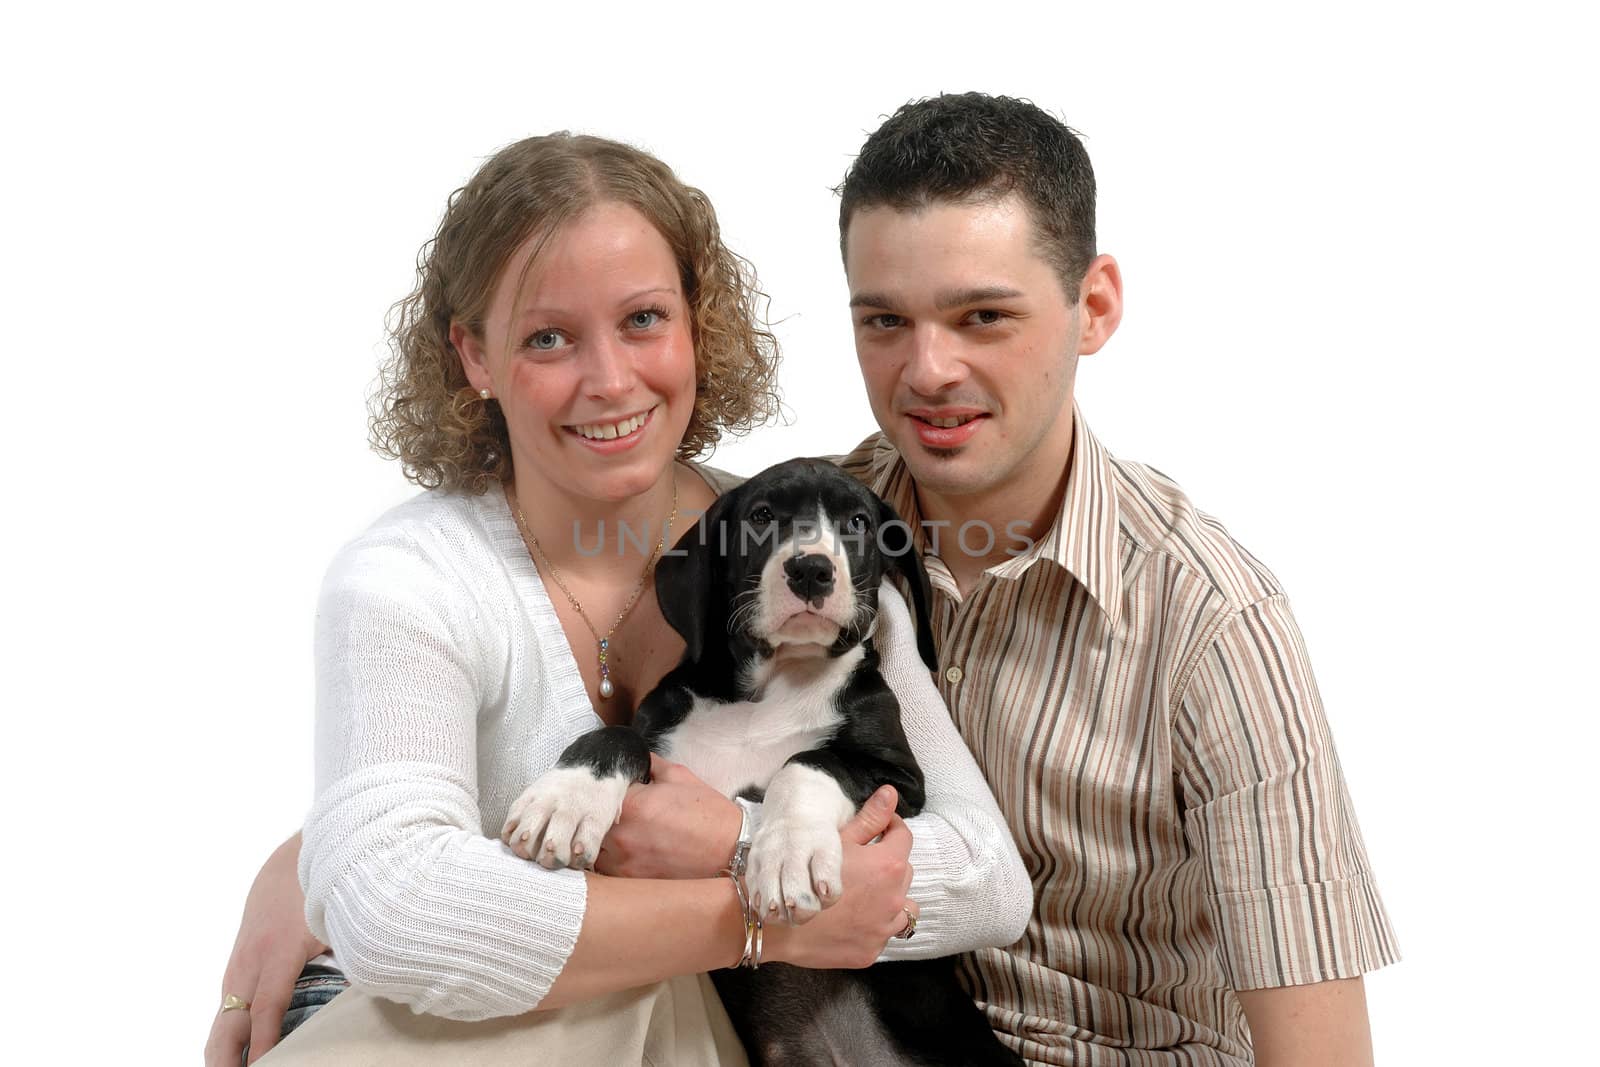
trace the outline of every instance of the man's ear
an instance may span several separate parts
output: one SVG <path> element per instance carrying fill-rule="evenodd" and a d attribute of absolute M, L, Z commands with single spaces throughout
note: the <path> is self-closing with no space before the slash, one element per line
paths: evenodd
<path fill-rule="evenodd" d="M 916 550 L 910 529 L 890 504 L 880 499 L 877 529 L 880 552 L 886 557 L 887 569 L 895 569 L 905 576 L 911 591 L 912 606 L 916 621 L 918 651 L 929 670 L 937 670 L 937 658 L 933 640 L 930 610 L 931 584 L 920 555 Z"/>
<path fill-rule="evenodd" d="M 1117 329 L 1122 316 L 1122 281 L 1117 263 L 1111 255 L 1099 255 L 1091 261 L 1079 286 L 1080 341 L 1078 348 L 1078 355 L 1089 355 L 1098 351 Z"/>
<path fill-rule="evenodd" d="M 468 327 L 458 322 L 452 322 L 449 331 L 449 339 L 459 358 L 464 372 L 471 387 L 475 390 L 489 389 L 494 394 L 494 384 L 487 368 L 486 353 L 481 339 Z"/>
<path fill-rule="evenodd" d="M 669 552 L 664 553 L 656 566 L 655 582 L 658 604 L 665 620 L 683 637 L 686 645 L 685 659 L 698 663 L 715 642 L 726 642 L 729 592 L 726 581 L 725 538 L 737 535 L 737 531 L 726 531 L 727 517 L 735 512 L 735 501 L 741 491 L 736 488 L 720 496 L 697 524 L 682 535 Z"/>

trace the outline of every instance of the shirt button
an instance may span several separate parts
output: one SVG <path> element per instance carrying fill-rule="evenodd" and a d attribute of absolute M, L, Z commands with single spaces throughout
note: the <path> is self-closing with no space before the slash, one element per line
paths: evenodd
<path fill-rule="evenodd" d="M 948 682 L 953 685 L 958 684 L 963 680 L 964 674 L 963 670 L 958 666 L 952 665 L 945 670 L 945 677 Z"/>

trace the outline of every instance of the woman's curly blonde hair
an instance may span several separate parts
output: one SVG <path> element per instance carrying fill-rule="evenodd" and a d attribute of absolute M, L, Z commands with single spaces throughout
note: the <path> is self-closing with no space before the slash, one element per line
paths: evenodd
<path fill-rule="evenodd" d="M 516 250 L 536 234 L 540 247 L 559 228 L 599 202 L 628 204 L 645 216 L 668 243 L 679 265 L 695 348 L 697 399 L 678 454 L 687 460 L 703 454 L 724 432 L 743 433 L 772 418 L 779 406 L 774 383 L 779 350 L 774 336 L 760 325 L 755 304 L 763 299 L 750 264 L 723 246 L 714 210 L 703 193 L 682 183 L 668 166 L 641 150 L 605 139 L 562 132 L 516 142 L 497 153 L 450 199 L 436 235 L 418 253 L 416 289 L 392 309 L 389 321 L 391 349 L 371 403 L 371 442 L 380 455 L 401 460 L 407 477 L 424 488 L 456 489 L 478 494 L 511 476 L 511 458 L 506 426 L 498 402 L 482 400 L 469 385 L 449 332 L 454 321 L 483 338 L 485 316 L 497 282 Z"/>

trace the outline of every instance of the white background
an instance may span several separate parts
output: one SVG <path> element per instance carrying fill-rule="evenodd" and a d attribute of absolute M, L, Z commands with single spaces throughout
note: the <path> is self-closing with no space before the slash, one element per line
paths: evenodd
<path fill-rule="evenodd" d="M 713 198 L 730 244 L 758 265 L 782 343 L 789 424 L 723 448 L 715 462 L 743 474 L 791 454 L 846 450 L 872 428 L 855 378 L 831 191 L 864 135 L 907 98 L 972 88 L 1031 97 L 1084 133 L 1100 179 L 1100 244 L 1123 264 L 1127 315 L 1114 341 L 1080 368 L 1079 397 L 1090 424 L 1115 452 L 1165 470 L 1275 569 L 1289 589 L 1310 645 L 1372 860 L 1406 960 L 1367 979 L 1380 1063 L 1566 1062 L 1593 1010 L 1593 686 L 1593 383 L 1596 220 L 1594 32 L 1569 8 L 1331 4 L 1228 9 L 1094 5 L 788 5 L 776 13 L 670 5 L 554 15 L 543 6 L 385 5 L 384 10 L 258 6 L 53 5 L 51 15 L 8 15 L 0 77 L 4 98 L 5 457 L 13 485 L 3 525 L 6 878 L 5 1037 L 9 1062 L 197 1062 L 245 890 L 265 854 L 296 826 L 310 802 L 311 626 L 315 590 L 331 552 L 412 488 L 365 448 L 364 396 L 381 350 L 382 322 L 450 193 L 499 145 L 556 128 L 602 133 L 652 149 Z"/>

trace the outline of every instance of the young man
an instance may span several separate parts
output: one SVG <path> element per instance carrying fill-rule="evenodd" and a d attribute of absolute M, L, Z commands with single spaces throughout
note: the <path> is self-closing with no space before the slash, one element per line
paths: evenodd
<path fill-rule="evenodd" d="M 842 461 L 916 528 L 934 583 L 940 688 L 1010 822 L 1035 885 L 1035 914 L 1021 942 L 968 957 L 964 975 L 995 1029 L 1030 1061 L 1054 1064 L 1370 1064 L 1370 1040 L 1360 974 L 1397 959 L 1294 618 L 1275 578 L 1159 472 L 1111 457 L 1076 411 L 1073 389 L 1077 359 L 1103 347 L 1122 315 L 1118 264 L 1095 250 L 1093 170 L 1074 133 L 1027 102 L 966 93 L 907 104 L 870 136 L 841 187 L 841 239 L 861 371 L 881 430 Z"/>

